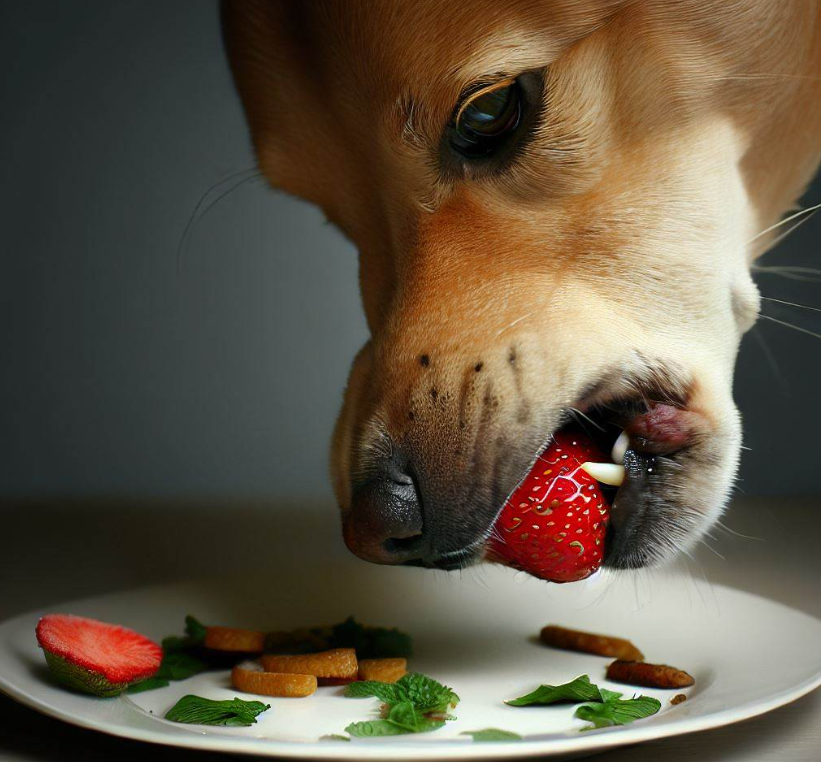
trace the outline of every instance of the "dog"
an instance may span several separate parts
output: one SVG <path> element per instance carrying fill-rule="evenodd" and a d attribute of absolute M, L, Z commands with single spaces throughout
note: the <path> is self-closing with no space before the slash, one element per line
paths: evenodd
<path fill-rule="evenodd" d="M 731 392 L 739 340 L 757 319 L 760 299 L 749 268 L 774 235 L 768 231 L 797 201 L 821 160 L 821 3 L 789 0 L 270 0 L 223 0 L 224 40 L 261 171 L 273 186 L 314 203 L 359 249 L 361 295 L 371 337 L 355 357 L 332 444 L 332 477 L 348 548 L 370 562 L 451 569 L 482 560 L 496 516 L 555 431 L 576 418 L 625 443 L 606 545 L 606 565 L 619 570 L 657 564 L 692 546 L 722 514 L 733 484 L 741 446 L 741 423 Z"/>

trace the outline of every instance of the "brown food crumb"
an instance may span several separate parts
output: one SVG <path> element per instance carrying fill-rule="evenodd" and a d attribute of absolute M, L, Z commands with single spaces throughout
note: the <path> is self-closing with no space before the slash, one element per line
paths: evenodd
<path fill-rule="evenodd" d="M 632 685 L 663 689 L 673 689 L 687 687 L 693 685 L 695 681 L 693 677 L 686 672 L 670 666 L 645 663 L 640 661 L 626 660 L 617 660 L 609 665 L 606 674 L 607 679 Z"/>
<path fill-rule="evenodd" d="M 677 705 L 682 703 L 687 700 L 687 696 L 684 694 L 678 694 L 673 696 L 670 701 L 671 705 Z"/>
<path fill-rule="evenodd" d="M 543 643 L 552 647 L 633 661 L 642 661 L 644 657 L 641 651 L 633 645 L 630 641 L 620 638 L 568 629 L 550 624 L 541 630 L 540 637 Z"/>

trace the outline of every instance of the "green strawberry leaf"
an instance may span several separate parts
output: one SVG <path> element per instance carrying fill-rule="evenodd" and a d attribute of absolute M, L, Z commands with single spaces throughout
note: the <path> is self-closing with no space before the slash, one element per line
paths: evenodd
<path fill-rule="evenodd" d="M 582 729 L 587 730 L 628 724 L 638 719 L 649 717 L 659 711 L 661 704 L 657 699 L 646 696 L 640 696 L 631 699 L 611 698 L 605 702 L 601 702 L 584 704 L 576 709 L 575 716 L 580 719 L 591 723 L 591 725 Z"/>
<path fill-rule="evenodd" d="M 534 691 L 521 697 L 505 702 L 511 706 L 518 707 L 536 705 L 548 705 L 562 703 L 578 703 L 603 700 L 603 692 L 595 685 L 590 682 L 589 676 L 585 674 L 578 677 L 570 682 L 556 686 L 544 684 Z"/>
<path fill-rule="evenodd" d="M 459 735 L 470 735 L 474 742 L 493 742 L 516 741 L 523 740 L 522 736 L 513 732 L 495 728 L 487 728 L 475 731 L 464 731 Z"/>
<path fill-rule="evenodd" d="M 179 723 L 224 726 L 249 726 L 255 724 L 258 715 L 270 708 L 270 705 L 257 701 L 248 701 L 237 698 L 222 701 L 208 699 L 193 695 L 185 695 L 165 715 L 165 719 Z"/>

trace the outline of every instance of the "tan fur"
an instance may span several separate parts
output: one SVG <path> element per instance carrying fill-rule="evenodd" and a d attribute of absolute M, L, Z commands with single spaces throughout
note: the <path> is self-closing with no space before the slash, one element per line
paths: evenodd
<path fill-rule="evenodd" d="M 230 0 L 223 5 L 227 45 L 261 168 L 271 183 L 319 205 L 359 248 L 362 298 L 372 338 L 355 359 L 333 446 L 333 481 L 343 513 L 349 509 L 351 482 L 388 438 L 405 443 L 424 466 L 430 488 L 461 500 L 478 471 L 493 469 L 498 481 L 512 488 L 567 409 L 593 384 L 608 379 L 597 400 L 624 391 L 618 378 L 664 376 L 700 418 L 700 443 L 664 485 L 671 504 L 671 547 L 686 545 L 706 529 L 722 509 L 734 475 L 740 446 L 740 425 L 730 390 L 738 341 L 758 315 L 758 295 L 747 268 L 763 242 L 750 240 L 794 205 L 821 158 L 821 3 L 810 0 L 480 0 Z M 438 170 L 436 158 L 443 132 L 462 90 L 473 82 L 545 67 L 544 119 L 517 163 L 495 178 L 452 177 Z M 487 489 L 474 499 L 491 500 Z"/>

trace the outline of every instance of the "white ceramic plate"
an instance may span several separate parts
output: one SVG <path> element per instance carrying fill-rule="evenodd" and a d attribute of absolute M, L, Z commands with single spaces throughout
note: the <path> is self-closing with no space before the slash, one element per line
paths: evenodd
<path fill-rule="evenodd" d="M 584 755 L 601 749 L 720 726 L 760 714 L 795 699 L 821 684 L 821 621 L 765 599 L 668 573 L 602 577 L 568 586 L 548 585 L 501 568 L 484 567 L 454 575 L 414 569 L 379 568 L 352 561 L 310 565 L 308 571 L 283 573 L 270 579 L 218 581 L 144 589 L 69 603 L 52 609 L 128 625 L 154 638 L 181 631 L 183 616 L 190 611 L 207 623 L 266 628 L 320 624 L 339 620 L 350 614 L 370 623 L 398 626 L 414 635 L 416 655 L 410 665 L 452 686 L 461 697 L 456 720 L 432 734 L 346 741 L 318 741 L 323 734 L 340 733 L 348 723 L 376 716 L 377 700 L 344 698 L 341 687 L 324 688 L 306 699 L 265 699 L 272 707 L 250 728 L 217 728 L 174 724 L 161 718 L 178 697 L 190 693 L 216 698 L 234 697 L 226 672 L 207 673 L 159 690 L 104 700 L 73 694 L 51 682 L 33 634 L 39 611 L 0 624 L 0 689 L 25 705 L 65 721 L 115 735 L 157 743 L 226 752 L 312 759 L 470 759 Z M 677 692 L 636 689 L 663 701 L 659 714 L 628 726 L 585 732 L 569 706 L 512 709 L 502 702 L 532 690 L 541 683 L 562 683 L 586 672 L 595 683 L 631 694 L 632 689 L 603 680 L 607 659 L 541 647 L 534 636 L 548 621 L 628 637 L 643 649 L 648 660 L 670 663 L 690 671 L 697 680 L 685 703 L 671 707 L 669 699 Z M 477 743 L 459 733 L 488 727 L 502 728 L 527 736 L 523 742 Z"/>

